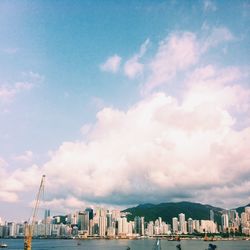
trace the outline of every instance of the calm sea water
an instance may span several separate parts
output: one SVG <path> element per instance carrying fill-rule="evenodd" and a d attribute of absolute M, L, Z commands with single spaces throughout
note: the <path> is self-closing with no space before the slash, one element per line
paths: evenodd
<path fill-rule="evenodd" d="M 155 242 L 154 240 L 144 239 L 146 240 L 88 240 L 80 241 L 81 245 L 77 245 L 77 240 L 38 240 L 34 239 L 32 246 L 32 250 L 47 250 L 51 249 L 56 250 L 94 250 L 126 250 L 128 246 L 133 250 L 152 250 Z M 217 250 L 250 250 L 250 241 L 217 241 L 212 243 L 217 245 Z M 204 250 L 208 248 L 208 242 L 201 241 L 183 240 L 180 243 L 182 247 L 182 250 Z M 23 240 L 17 239 L 7 239 L 1 240 L 0 238 L 0 242 L 2 241 L 8 244 L 8 250 L 23 250 Z M 176 246 L 179 242 L 173 242 L 165 240 L 161 240 L 161 244 L 162 250 L 177 250 Z"/>

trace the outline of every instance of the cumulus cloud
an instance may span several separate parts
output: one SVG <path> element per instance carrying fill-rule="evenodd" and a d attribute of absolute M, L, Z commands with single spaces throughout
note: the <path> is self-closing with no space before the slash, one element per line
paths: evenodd
<path fill-rule="evenodd" d="M 171 34 L 159 43 L 158 49 L 156 54 L 153 59 L 149 62 L 147 66 L 149 70 L 148 76 L 146 82 L 142 87 L 142 93 L 147 94 L 151 92 L 155 89 L 162 85 L 165 85 L 173 82 L 178 73 L 186 72 L 192 67 L 196 65 L 199 61 L 202 55 L 210 49 L 215 47 L 223 43 L 231 41 L 235 39 L 234 35 L 225 27 L 221 26 L 211 28 L 206 26 L 204 37 L 197 37 L 196 33 L 188 32 L 176 32 Z"/>
<path fill-rule="evenodd" d="M 17 170 L 8 176 L 4 169 L 0 173 L 3 177 L 5 182 L 0 184 L 3 198 L 9 192 L 13 195 L 37 184 L 42 173 L 47 175 L 46 185 L 48 190 L 47 201 L 51 206 L 62 206 L 64 202 L 70 207 L 81 206 L 87 204 L 113 204 L 120 205 L 137 204 L 143 202 L 158 202 L 172 200 L 189 200 L 220 204 L 221 200 L 228 206 L 238 203 L 244 204 L 249 197 L 250 158 L 248 153 L 250 146 L 250 124 L 247 118 L 250 114 L 250 90 L 247 83 L 244 88 L 242 82 L 249 81 L 248 75 L 238 67 L 229 67 L 223 68 L 210 64 L 196 65 L 200 58 L 207 50 L 225 41 L 233 39 L 229 32 L 223 29 L 222 37 L 212 36 L 217 37 L 217 41 L 198 39 L 196 34 L 188 32 L 173 33 L 160 43 L 156 53 L 147 65 L 148 71 L 144 88 L 149 94 L 126 110 L 102 107 L 96 116 L 96 122 L 90 125 L 84 125 L 81 130 L 84 136 L 81 140 L 62 143 L 58 149 L 50 153 L 50 160 L 40 167 L 34 165 L 30 168 Z M 179 72 L 185 72 L 182 82 L 181 92 L 178 98 L 161 91 L 152 93 L 155 88 L 163 84 L 170 83 Z M 137 59 L 145 53 L 148 42 L 146 42 L 137 55 Z M 241 120 L 245 121 L 243 127 L 238 125 Z"/>
<path fill-rule="evenodd" d="M 100 69 L 103 71 L 114 73 L 116 73 L 119 69 L 121 61 L 121 57 L 115 54 L 116 55 L 112 55 L 114 56 L 108 58 L 101 66 L 100 64 Z"/>
<path fill-rule="evenodd" d="M 141 46 L 140 49 L 139 53 L 136 54 L 125 62 L 124 67 L 124 74 L 128 77 L 132 79 L 136 77 L 137 76 L 142 74 L 144 69 L 144 64 L 140 63 L 139 61 L 144 55 L 148 48 L 150 41 L 148 38 Z"/>
<path fill-rule="evenodd" d="M 197 38 L 195 34 L 190 32 L 184 32 L 180 33 L 174 33 L 169 36 L 164 40 L 160 42 L 157 53 L 150 63 L 149 66 L 151 72 L 149 77 L 144 87 L 143 92 L 149 92 L 153 89 L 159 86 L 168 82 L 175 77 L 178 71 L 187 69 L 187 68 L 196 63 L 199 57 L 199 44 Z"/>
<path fill-rule="evenodd" d="M 250 170 L 249 166 L 250 160 L 248 152 L 250 145 L 250 124 L 241 130 L 234 128 L 238 118 L 231 112 L 231 108 L 238 105 L 249 106 L 249 89 L 244 89 L 236 84 L 244 76 L 239 69 L 219 69 L 209 65 L 197 69 L 185 79 L 187 88 L 181 101 L 164 93 L 156 93 L 149 96 L 125 111 L 112 108 L 103 108 L 97 115 L 97 122 L 87 131 L 83 131 L 89 135 L 87 140 L 63 143 L 58 150 L 51 155 L 51 159 L 43 166 L 43 170 L 47 175 L 51 201 L 55 198 L 61 202 L 66 201 L 72 197 L 87 204 L 100 203 L 121 204 L 136 204 L 142 202 L 156 202 L 170 200 L 190 200 L 216 203 L 223 198 L 224 206 L 241 202 L 243 204 L 250 193 L 244 188 L 249 187 Z M 226 196 L 222 192 L 230 189 L 234 185 L 230 195 Z M 238 108 L 238 114 L 245 112 L 243 108 Z M 243 191 L 244 195 L 240 195 Z"/>

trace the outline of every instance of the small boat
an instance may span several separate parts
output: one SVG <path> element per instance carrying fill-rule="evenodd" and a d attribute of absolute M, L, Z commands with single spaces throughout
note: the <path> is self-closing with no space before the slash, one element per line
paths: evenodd
<path fill-rule="evenodd" d="M 0 246 L 0 248 L 7 248 L 9 246 L 5 243 L 1 243 Z"/>
<path fill-rule="evenodd" d="M 153 249 L 154 250 L 161 250 L 161 242 L 159 238 L 158 238 L 155 243 Z"/>
<path fill-rule="evenodd" d="M 179 244 L 175 246 L 177 247 L 176 248 L 179 250 L 181 250 L 181 245 Z"/>
<path fill-rule="evenodd" d="M 210 243 L 208 249 L 209 250 L 214 250 L 218 247 L 215 245 Z"/>

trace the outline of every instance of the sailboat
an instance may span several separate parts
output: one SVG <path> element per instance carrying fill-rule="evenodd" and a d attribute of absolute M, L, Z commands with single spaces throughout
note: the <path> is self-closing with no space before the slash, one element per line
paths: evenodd
<path fill-rule="evenodd" d="M 154 245 L 153 250 L 161 250 L 161 242 L 159 238 L 158 237 Z"/>

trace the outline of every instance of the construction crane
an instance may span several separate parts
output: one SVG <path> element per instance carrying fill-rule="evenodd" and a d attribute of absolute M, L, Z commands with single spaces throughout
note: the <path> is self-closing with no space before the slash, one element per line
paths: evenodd
<path fill-rule="evenodd" d="M 32 216 L 28 223 L 25 226 L 24 246 L 24 250 L 31 250 L 32 242 L 32 237 L 35 223 L 37 216 L 37 214 L 39 206 L 41 195 L 43 193 L 44 189 L 45 175 L 43 175 L 41 180 L 38 192 L 36 197 L 35 204 L 33 211 Z"/>

